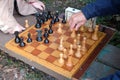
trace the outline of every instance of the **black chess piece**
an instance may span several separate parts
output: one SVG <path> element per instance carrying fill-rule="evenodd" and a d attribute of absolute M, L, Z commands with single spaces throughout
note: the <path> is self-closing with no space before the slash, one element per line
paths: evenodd
<path fill-rule="evenodd" d="M 42 14 L 43 15 L 42 20 L 43 18 L 44 22 L 48 21 L 47 14 L 44 10 Z"/>
<path fill-rule="evenodd" d="M 43 19 L 39 19 L 39 23 L 42 24 L 44 24 L 44 20 Z"/>
<path fill-rule="evenodd" d="M 55 24 L 55 21 L 54 16 L 51 21 L 51 24 Z"/>
<path fill-rule="evenodd" d="M 50 23 L 48 33 L 51 34 L 53 33 L 52 27 L 52 23 L 51 25 Z"/>
<path fill-rule="evenodd" d="M 39 42 L 43 40 L 42 37 L 42 31 L 41 30 L 37 30 L 38 34 L 37 35 L 36 40 Z"/>
<path fill-rule="evenodd" d="M 55 17 L 55 22 L 59 22 L 59 16 L 58 18 L 59 14 L 57 10 L 56 12 Z"/>
<path fill-rule="evenodd" d="M 29 33 L 28 32 L 28 37 L 27 41 L 28 43 L 32 42 L 31 34 Z"/>
<path fill-rule="evenodd" d="M 19 32 L 17 31 L 15 31 L 14 35 L 15 33 L 15 43 L 20 43 L 20 41 Z"/>
<path fill-rule="evenodd" d="M 49 42 L 48 37 L 46 37 L 44 41 L 45 44 L 48 44 Z"/>
<path fill-rule="evenodd" d="M 65 14 L 63 17 L 62 23 L 65 24 L 66 23 Z"/>
<path fill-rule="evenodd" d="M 39 19 L 38 19 L 36 24 L 35 27 L 36 28 L 41 28 L 41 23 L 39 23 Z"/>
<path fill-rule="evenodd" d="M 46 28 L 44 29 L 45 33 L 44 31 L 44 36 L 45 38 L 49 36 L 48 29 Z"/>
<path fill-rule="evenodd" d="M 51 11 L 48 11 L 47 16 L 48 19 L 52 18 L 51 17 Z"/>
<path fill-rule="evenodd" d="M 20 39 L 20 44 L 19 45 L 20 47 L 24 47 L 26 44 L 24 42 L 22 36 Z"/>

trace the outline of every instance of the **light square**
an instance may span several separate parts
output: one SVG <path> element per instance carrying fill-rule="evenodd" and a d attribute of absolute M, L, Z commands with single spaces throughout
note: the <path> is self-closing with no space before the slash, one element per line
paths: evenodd
<path fill-rule="evenodd" d="M 53 43 L 48 47 L 55 49 L 57 49 L 59 45 L 55 43 Z"/>
<path fill-rule="evenodd" d="M 61 67 L 65 64 L 61 64 L 58 62 L 59 58 L 52 63 L 58 66 Z"/>
<path fill-rule="evenodd" d="M 27 46 L 23 49 L 26 51 L 30 53 L 35 49 L 35 48 L 31 46 Z"/>
<path fill-rule="evenodd" d="M 57 57 L 58 59 L 59 57 L 60 51 L 56 50 L 50 55 Z"/>
<path fill-rule="evenodd" d="M 48 59 L 46 58 L 50 55 L 44 52 L 43 52 L 39 54 L 38 57 L 44 59 Z"/>
<path fill-rule="evenodd" d="M 47 47 L 47 46 L 41 44 L 35 48 L 39 49 L 38 50 L 44 51 Z"/>

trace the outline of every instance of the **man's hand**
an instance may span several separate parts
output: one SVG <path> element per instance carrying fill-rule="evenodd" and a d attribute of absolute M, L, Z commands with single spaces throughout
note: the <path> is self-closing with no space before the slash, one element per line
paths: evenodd
<path fill-rule="evenodd" d="M 85 24 L 87 20 L 82 12 L 79 12 L 74 14 L 70 17 L 69 22 L 70 28 L 71 30 L 75 28 L 75 30 L 78 30 L 79 27 Z"/>
<path fill-rule="evenodd" d="M 45 10 L 45 6 L 43 2 L 39 1 L 35 2 L 33 2 L 32 5 L 36 8 L 40 9 L 41 10 Z"/>

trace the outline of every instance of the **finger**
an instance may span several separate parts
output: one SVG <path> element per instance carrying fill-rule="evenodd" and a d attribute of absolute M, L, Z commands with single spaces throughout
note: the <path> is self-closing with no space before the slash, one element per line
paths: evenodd
<path fill-rule="evenodd" d="M 78 30 L 81 25 L 82 27 L 82 23 L 80 22 L 75 26 L 75 30 Z"/>

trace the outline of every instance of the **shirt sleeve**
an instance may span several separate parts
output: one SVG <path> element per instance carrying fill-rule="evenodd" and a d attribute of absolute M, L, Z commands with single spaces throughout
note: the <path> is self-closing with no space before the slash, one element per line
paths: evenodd
<path fill-rule="evenodd" d="M 87 19 L 98 16 L 112 15 L 115 14 L 120 14 L 120 0 L 95 0 L 97 1 L 88 4 L 84 7 L 81 9 L 81 10 L 85 16 L 86 18 Z"/>

